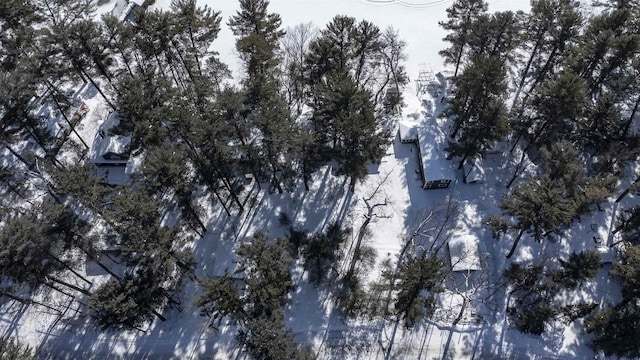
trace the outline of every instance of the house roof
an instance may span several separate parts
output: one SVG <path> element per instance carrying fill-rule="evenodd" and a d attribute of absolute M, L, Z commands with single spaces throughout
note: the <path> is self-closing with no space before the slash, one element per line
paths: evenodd
<path fill-rule="evenodd" d="M 121 21 L 132 21 L 132 15 L 134 10 L 142 5 L 140 1 L 128 0 L 117 0 L 115 5 L 111 13 L 112 15 L 116 17 Z"/>
<path fill-rule="evenodd" d="M 126 163 L 129 156 L 128 151 L 128 146 L 131 141 L 131 136 L 115 135 L 110 135 L 108 131 L 118 125 L 120 121 L 117 112 L 114 111 L 109 114 L 99 129 L 92 153 L 92 162 L 96 164 L 119 164 Z M 110 154 L 121 155 L 125 160 L 115 160 L 104 158 Z"/>
<path fill-rule="evenodd" d="M 463 165 L 465 180 L 467 183 L 478 182 L 484 182 L 485 178 L 485 172 L 482 163 L 482 157 L 475 157 L 470 160 L 465 162 Z"/>
<path fill-rule="evenodd" d="M 456 180 L 455 170 L 452 163 L 446 159 L 446 155 L 445 150 L 447 142 L 447 137 L 438 124 L 436 119 L 431 119 L 428 124 L 421 126 L 417 129 L 418 135 L 418 145 L 420 149 L 420 153 L 422 160 L 423 171 L 426 182 L 445 179 L 452 180 Z"/>
<path fill-rule="evenodd" d="M 404 142 L 405 141 L 418 141 L 418 133 L 417 128 L 418 124 L 411 122 L 403 121 L 399 121 L 399 132 L 400 140 Z"/>
<path fill-rule="evenodd" d="M 99 181 L 105 184 L 112 185 L 128 186 L 131 185 L 131 177 L 128 173 L 127 175 L 125 166 L 100 166 L 96 168 L 96 174 Z"/>
<path fill-rule="evenodd" d="M 479 240 L 477 236 L 470 234 L 454 234 L 448 243 L 452 271 L 481 270 L 480 256 L 479 253 Z"/>

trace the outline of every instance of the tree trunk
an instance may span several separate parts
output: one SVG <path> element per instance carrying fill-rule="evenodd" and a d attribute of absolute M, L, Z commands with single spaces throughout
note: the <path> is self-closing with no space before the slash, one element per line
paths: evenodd
<path fill-rule="evenodd" d="M 78 138 L 80 140 L 87 150 L 90 148 L 88 145 L 81 136 L 77 132 L 74 125 L 72 123 L 68 118 L 62 107 L 57 99 L 55 95 L 54 95 L 52 96 L 51 96 L 55 103 L 59 111 L 70 128 L 73 132 Z M 53 86 L 49 80 L 47 80 L 47 86 L 52 93 L 57 90 L 54 90 Z"/>
<path fill-rule="evenodd" d="M 522 236 L 523 236 L 525 229 L 521 229 L 516 239 L 515 240 L 513 245 L 509 252 L 506 256 L 506 258 L 511 258 L 513 255 Z"/>
<path fill-rule="evenodd" d="M 59 284 L 72 289 L 80 292 L 84 294 L 85 295 L 90 295 L 91 293 L 85 289 L 82 288 L 64 281 L 50 276 L 47 276 L 47 278 L 55 283 Z"/>
<path fill-rule="evenodd" d="M 83 68 L 80 68 L 81 73 L 87 78 L 100 94 L 101 96 L 110 107 L 114 110 L 116 110 L 116 109 L 115 105 L 111 102 L 103 92 L 101 88 L 98 85 L 93 79 L 91 76 L 89 76 Z"/>
<path fill-rule="evenodd" d="M 159 319 L 164 322 L 165 321 L 168 319 L 162 315 L 155 310 L 154 308 L 148 307 L 149 310 Z"/>
<path fill-rule="evenodd" d="M 57 262 L 70 271 L 79 278 L 85 282 L 90 286 L 94 284 L 72 268 L 66 263 L 54 255 L 49 252 L 46 253 Z"/>
<path fill-rule="evenodd" d="M 527 76 L 541 42 L 541 38 L 539 38 L 535 45 L 524 69 L 522 73 L 522 77 L 517 88 L 516 89 L 516 93 L 512 105 L 512 109 L 516 106 L 518 98 L 523 88 L 526 81 Z"/>
<path fill-rule="evenodd" d="M 5 144 L 5 146 L 9 151 L 10 153 L 16 157 L 27 166 L 28 169 L 31 170 L 34 168 L 35 168 L 35 164 L 32 164 L 28 162 L 28 161 L 12 148 L 9 144 Z"/>
<path fill-rule="evenodd" d="M 517 165 L 514 173 L 512 177 L 506 186 L 507 189 L 509 189 L 518 176 L 525 168 L 521 168 L 524 161 L 528 147 L 527 145 L 527 148 L 523 149 L 523 151 L 520 160 Z"/>
<path fill-rule="evenodd" d="M 464 48 L 465 44 L 461 45 L 456 58 L 456 64 L 454 73 L 453 77 L 456 78 L 459 70 L 460 63 L 462 58 Z"/>
<path fill-rule="evenodd" d="M 624 133 L 625 135 L 629 133 L 634 118 L 640 106 L 640 95 L 639 95 L 635 102 L 634 107 L 625 126 L 625 130 Z"/>
<path fill-rule="evenodd" d="M 53 307 L 49 305 L 36 301 L 32 300 L 33 299 L 22 298 L 16 295 L 6 291 L 4 289 L 0 289 L 0 296 L 5 296 L 13 300 L 25 305 L 39 305 L 56 312 L 59 314 L 63 313 L 60 310 Z"/>

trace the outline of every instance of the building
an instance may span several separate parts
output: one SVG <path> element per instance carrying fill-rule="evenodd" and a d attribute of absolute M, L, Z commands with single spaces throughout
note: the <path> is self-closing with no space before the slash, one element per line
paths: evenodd
<path fill-rule="evenodd" d="M 117 0 L 111 14 L 117 18 L 122 22 L 126 22 L 135 23 L 135 14 L 140 11 L 143 11 L 143 8 L 139 2 L 143 0 L 135 0 L 137 1 L 129 0 Z"/>
<path fill-rule="evenodd" d="M 401 143 L 406 143 L 415 144 L 418 150 L 419 170 L 424 189 L 437 189 L 448 188 L 456 179 L 455 172 L 451 164 L 445 157 L 446 136 L 440 128 L 435 119 L 431 125 L 420 125 L 410 122 L 399 122 L 399 136 Z"/>
<path fill-rule="evenodd" d="M 399 121 L 399 136 L 401 143 L 417 143 L 418 139 L 418 134 L 417 130 L 418 124 L 413 122 L 405 122 Z"/>
<path fill-rule="evenodd" d="M 463 164 L 464 178 L 464 182 L 469 184 L 478 183 L 483 183 L 485 180 L 485 172 L 482 163 L 482 159 L 480 156 L 476 156 L 467 161 Z"/>
<path fill-rule="evenodd" d="M 117 126 L 120 121 L 117 111 L 113 111 L 107 117 L 103 123 L 99 127 L 91 154 L 91 161 L 96 167 L 96 176 L 102 184 L 127 186 L 131 184 L 131 178 L 134 171 L 134 165 L 138 163 L 132 160 L 130 154 L 131 136 L 110 134 L 110 130 Z"/>

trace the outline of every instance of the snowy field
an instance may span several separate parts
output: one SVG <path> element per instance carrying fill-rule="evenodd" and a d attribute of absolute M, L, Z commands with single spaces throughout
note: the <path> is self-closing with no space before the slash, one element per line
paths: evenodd
<path fill-rule="evenodd" d="M 326 291 L 304 281 L 304 274 L 294 273 L 295 291 L 286 315 L 298 341 L 312 344 L 319 358 L 384 359 L 389 343 L 394 340 L 389 356 L 395 359 L 583 359 L 594 357 L 579 320 L 569 327 L 560 322 L 540 336 L 523 335 L 508 325 L 506 315 L 507 291 L 498 283 L 507 264 L 505 257 L 512 243 L 510 236 L 495 241 L 482 225 L 482 219 L 499 212 L 498 205 L 513 170 L 505 155 L 490 156 L 484 161 L 487 181 L 482 184 L 463 184 L 461 172 L 455 185 L 443 190 L 423 190 L 417 172 L 419 164 L 414 146 L 396 140 L 379 166 L 353 193 L 347 191 L 342 178 L 332 176 L 330 167 L 317 171 L 310 191 L 305 192 L 302 184 L 294 193 L 279 195 L 255 191 L 249 196 L 253 207 L 238 218 L 228 218 L 221 208 L 211 209 L 205 237 L 195 242 L 193 252 L 199 264 L 198 276 L 220 275 L 226 267 L 232 267 L 231 255 L 237 245 L 257 231 L 267 230 L 273 238 L 286 232 L 277 219 L 281 212 L 287 213 L 295 227 L 316 231 L 338 218 L 356 230 L 364 220 L 367 209 L 365 201 L 380 184 L 375 200 L 388 202 L 378 209 L 377 217 L 369 226 L 371 236 L 366 243 L 377 251 L 379 261 L 390 258 L 395 260 L 406 238 L 413 233 L 424 216 L 455 203 L 460 212 L 457 218 L 458 230 L 480 237 L 480 253 L 483 269 L 476 279 L 480 285 L 463 320 L 453 327 L 452 322 L 461 307 L 461 295 L 448 290 L 439 298 L 443 308 L 433 320 L 406 331 L 390 322 L 346 323 L 335 313 Z M 75 311 L 82 308 L 68 299 L 54 296 L 40 300 L 69 305 L 63 317 L 51 314 L 39 306 L 26 307 L 8 303 L 3 304 L 0 328 L 4 337 L 10 335 L 39 349 L 41 356 L 47 359 L 126 359 L 135 358 L 218 359 L 243 358 L 235 345 L 235 328 L 210 329 L 191 303 L 200 290 L 190 281 L 181 295 L 183 312 L 167 311 L 167 322 L 155 321 L 145 332 L 133 331 L 117 333 L 101 332 L 83 318 L 75 316 Z M 407 43 L 407 72 L 414 81 L 420 69 L 429 68 L 436 72 L 443 70 L 442 60 L 436 53 L 446 45 L 441 40 L 445 34 L 437 23 L 446 19 L 446 9 L 452 1 L 438 0 L 271 0 L 270 11 L 281 14 L 284 27 L 310 22 L 322 29 L 337 13 L 368 20 L 382 28 L 393 25 Z M 522 240 L 514 261 L 569 254 L 569 249 L 595 249 L 594 236 L 608 239 L 614 207 L 612 202 L 574 226 L 569 239 L 556 243 L 537 244 L 528 239 Z M 97 94 L 81 90 L 79 94 L 91 109 L 78 131 L 86 142 L 92 144 L 100 122 L 107 114 Z M 598 281 L 577 295 L 602 303 L 615 301 L 620 291 L 610 282 L 605 269 L 599 274 Z M 434 120 L 418 98 L 412 82 L 406 89 L 403 117 L 419 123 Z M 240 68 L 231 31 L 224 25 L 216 49 L 238 78 Z M 237 0 L 199 1 L 222 13 L 224 24 L 238 8 Z M 490 11 L 528 9 L 529 0 L 488 0 Z M 171 0 L 157 0 L 156 8 L 167 8 Z M 99 8 L 100 12 L 111 11 L 114 1 Z M 373 269 L 369 280 L 376 280 L 380 272 Z M 444 166 L 456 167 L 457 163 L 448 161 Z M 636 201 L 631 195 L 621 203 Z"/>

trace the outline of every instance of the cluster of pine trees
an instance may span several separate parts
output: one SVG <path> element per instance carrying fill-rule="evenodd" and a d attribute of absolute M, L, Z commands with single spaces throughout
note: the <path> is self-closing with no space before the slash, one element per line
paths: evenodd
<path fill-rule="evenodd" d="M 220 13 L 193 0 L 173 0 L 168 11 L 142 9 L 132 22 L 122 22 L 109 14 L 95 20 L 93 0 L 13 0 L 0 2 L 0 143 L 4 160 L 0 168 L 4 207 L 0 208 L 0 267 L 5 285 L 0 294 L 19 302 L 58 309 L 24 295 L 46 288 L 73 297 L 81 293 L 82 310 L 104 328 L 141 328 L 153 318 L 164 320 L 163 307 L 181 308 L 179 292 L 186 279 L 195 280 L 195 264 L 188 243 L 208 231 L 202 201 L 219 204 L 230 215 L 244 212 L 245 179 L 248 174 L 268 191 L 286 192 L 301 183 L 309 190 L 314 172 L 328 163 L 337 167 L 352 191 L 367 172 L 366 165 L 381 159 L 391 138 L 389 120 L 402 105 L 401 93 L 408 80 L 403 65 L 405 44 L 392 28 L 383 31 L 368 21 L 338 15 L 320 31 L 308 23 L 284 31 L 279 15 L 269 12 L 267 0 L 240 0 L 240 10 L 223 25 Z M 596 12 L 587 15 L 576 0 L 532 0 L 531 12 L 490 12 L 484 0 L 456 0 L 447 10 L 448 20 L 442 23 L 450 47 L 440 53 L 454 69 L 447 115 L 453 119 L 448 155 L 462 164 L 489 151 L 499 141 L 509 142 L 513 176 L 506 185 L 512 188 L 499 205 L 503 213 L 486 220 L 497 238 L 510 231 L 516 234 L 509 258 L 525 234 L 537 241 L 556 240 L 575 222 L 612 194 L 625 167 L 639 156 L 639 138 L 632 129 L 639 106 L 640 4 L 636 1 L 611 0 L 595 2 Z M 204 290 L 197 303 L 216 326 L 224 319 L 237 323 L 242 347 L 253 358 L 307 358 L 309 352 L 296 346 L 282 312 L 292 289 L 290 267 L 298 255 L 316 286 L 333 278 L 348 232 L 336 223 L 319 235 L 291 230 L 288 238 L 271 241 L 261 232 L 238 249 L 239 269 L 215 279 L 197 279 Z M 76 158 L 59 158 L 60 144 L 45 120 L 35 115 L 40 104 L 47 102 L 77 136 L 72 116 L 75 103 L 64 89 L 71 83 L 87 83 L 122 120 L 112 134 L 131 136 L 130 153 L 142 159 L 141 177 L 132 188 L 104 187 L 86 158 L 90 146 L 84 142 L 65 152 L 77 154 Z M 353 268 L 343 275 L 337 300 L 346 315 L 373 312 L 394 315 L 409 328 L 434 313 L 434 297 L 447 275 L 443 260 L 431 254 L 414 252 L 383 273 L 384 298 L 366 302 L 366 289 Z M 577 253 L 554 268 L 516 263 L 505 274 L 518 301 L 510 310 L 518 328 L 540 334 L 549 320 L 560 315 L 572 320 L 594 309 L 590 304 L 558 310 L 549 307 L 560 288 L 577 288 L 594 276 L 596 257 L 591 253 Z M 597 334 L 593 343 L 607 354 L 638 357 L 640 350 L 634 341 L 640 331 L 637 285 L 640 209 L 626 209 L 619 225 L 625 247 L 623 261 L 611 272 L 623 281 L 623 301 L 590 316 L 587 329 Z M 232 29 L 244 74 L 234 85 L 228 67 L 219 59 L 215 42 L 222 25 Z M 97 287 L 75 269 L 87 259 L 103 269 L 110 279 Z M 170 211 L 181 214 L 175 225 L 168 220 Z"/>
<path fill-rule="evenodd" d="M 577 221 L 607 199 L 614 192 L 626 166 L 636 161 L 640 150 L 633 124 L 640 105 L 640 84 L 638 75 L 640 60 L 640 37 L 639 33 L 640 5 L 637 1 L 593 1 L 590 14 L 579 2 L 571 0 L 531 0 L 531 12 L 487 12 L 487 2 L 480 0 L 457 0 L 448 10 L 448 20 L 440 25 L 449 32 L 445 39 L 451 46 L 440 53 L 455 69 L 453 77 L 453 95 L 449 103 L 448 114 L 453 120 L 449 156 L 458 158 L 461 166 L 471 158 L 483 155 L 500 140 L 509 143 L 513 174 L 506 187 L 516 184 L 501 201 L 502 216 L 491 216 L 486 222 L 496 238 L 514 230 L 515 240 L 507 257 L 511 257 L 523 235 L 527 234 L 537 241 L 556 241 Z M 640 348 L 633 343 L 640 328 L 632 322 L 637 313 L 637 298 L 630 289 L 637 266 L 637 208 L 624 210 L 617 231 L 621 231 L 625 250 L 622 262 L 611 272 L 623 281 L 623 301 L 592 316 L 587 329 L 597 334 L 594 345 L 609 355 L 638 356 Z M 565 311 L 552 308 L 552 300 L 558 286 L 556 279 L 559 270 L 549 270 L 546 265 L 514 264 L 505 274 L 511 283 L 512 293 L 521 294 L 510 312 L 520 330 L 538 334 L 544 331 L 544 323 Z M 574 261 L 578 264 L 585 254 L 572 255 L 570 262 L 562 262 L 562 268 Z M 596 258 L 589 258 L 589 264 L 582 264 L 584 272 L 596 265 Z M 592 305 L 580 310 L 581 317 L 592 310 Z"/>
<path fill-rule="evenodd" d="M 288 192 L 301 182 L 308 190 L 315 170 L 330 163 L 337 167 L 352 191 L 367 172 L 366 165 L 380 161 L 390 141 L 389 120 L 400 109 L 402 88 L 409 82 L 403 66 L 405 44 L 391 28 L 383 31 L 368 21 L 337 15 L 324 29 L 317 31 L 309 23 L 284 31 L 279 14 L 269 13 L 267 0 L 240 0 L 240 10 L 223 25 L 220 13 L 193 0 L 173 0 L 169 11 L 151 10 L 145 4 L 132 21 L 123 22 L 108 13 L 96 20 L 94 0 L 19 0 L 0 3 L 0 136 L 3 153 L 1 175 L 3 195 L 0 266 L 6 284 L 1 295 L 26 304 L 36 304 L 61 313 L 61 309 L 29 297 L 45 288 L 80 300 L 79 312 L 94 319 L 103 329 L 132 328 L 142 330 L 154 317 L 164 321 L 163 308 L 181 309 L 180 290 L 186 280 L 195 280 L 195 263 L 188 244 L 207 231 L 203 201 L 221 205 L 229 216 L 244 212 L 245 178 L 250 175 L 259 187 L 267 184 L 269 191 Z M 292 358 L 295 347 L 281 310 L 290 290 L 290 255 L 282 253 L 282 241 L 268 242 L 266 235 L 256 235 L 251 243 L 240 246 L 242 292 L 227 274 L 219 280 L 202 280 L 206 295 L 216 291 L 235 295 L 237 301 L 222 305 L 199 300 L 205 314 L 224 314 L 241 324 L 239 340 L 254 358 Z M 77 103 L 67 88 L 77 83 L 94 90 L 108 108 L 119 113 L 120 122 L 109 134 L 131 136 L 127 151 L 142 161 L 140 176 L 131 188 L 104 186 L 87 156 L 90 146 L 78 136 L 72 116 Z M 336 258 L 341 238 L 327 254 L 323 249 L 323 236 L 305 242 L 305 265 L 320 282 Z M 233 83 L 229 69 L 218 57 L 215 41 L 222 26 L 230 26 L 244 71 L 240 80 Z M 63 151 L 47 120 L 36 114 L 43 103 L 67 121 L 68 131 L 80 138 L 80 146 L 67 141 Z M 98 265 L 110 278 L 98 286 L 75 269 L 86 261 Z M 272 252 L 275 258 L 268 264 L 263 257 Z M 170 219 L 179 212 L 177 223 Z"/>

